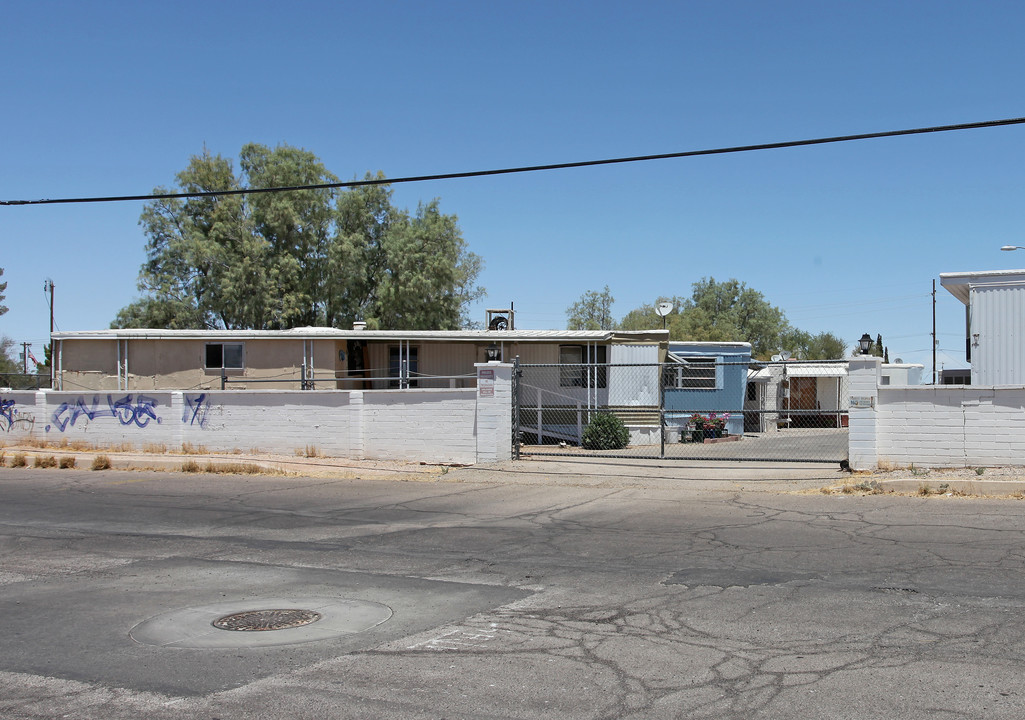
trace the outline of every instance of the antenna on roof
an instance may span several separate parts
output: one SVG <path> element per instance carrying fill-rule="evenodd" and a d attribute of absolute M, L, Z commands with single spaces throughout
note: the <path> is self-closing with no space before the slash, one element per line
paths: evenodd
<path fill-rule="evenodd" d="M 672 303 L 668 302 L 661 302 L 656 305 L 655 310 L 656 314 L 663 318 L 663 329 L 666 329 L 666 316 L 673 311 L 674 307 Z"/>

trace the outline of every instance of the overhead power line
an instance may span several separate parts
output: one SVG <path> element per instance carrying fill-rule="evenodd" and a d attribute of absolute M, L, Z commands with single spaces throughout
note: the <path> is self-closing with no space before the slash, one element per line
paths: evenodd
<path fill-rule="evenodd" d="M 2 206 L 114 202 L 227 196 L 307 190 L 318 190 L 432 181 L 546 171 L 607 165 L 788 148 L 904 136 L 1025 124 L 1025 117 L 1008 119 L 878 132 L 790 141 L 617 158 L 439 174 L 304 185 L 261 188 L 243 188 L 214 191 L 160 193 L 139 195 L 0 201 Z"/>

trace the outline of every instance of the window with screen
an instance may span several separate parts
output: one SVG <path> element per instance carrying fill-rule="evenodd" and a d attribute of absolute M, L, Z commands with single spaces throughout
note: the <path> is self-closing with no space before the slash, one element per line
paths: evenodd
<path fill-rule="evenodd" d="M 678 362 L 671 363 L 664 368 L 664 387 L 691 390 L 714 390 L 719 388 L 719 376 L 718 357 L 693 356 L 689 357 L 677 357 Z"/>

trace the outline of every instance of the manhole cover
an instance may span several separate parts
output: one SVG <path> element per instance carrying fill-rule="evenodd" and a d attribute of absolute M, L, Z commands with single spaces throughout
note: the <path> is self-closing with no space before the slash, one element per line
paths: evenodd
<path fill-rule="evenodd" d="M 316 611 L 300 609 L 269 609 L 265 610 L 254 610 L 236 613 L 221 617 L 213 621 L 213 626 L 222 630 L 239 631 L 266 631 L 281 630 L 299 627 L 311 624 L 321 619 L 322 615 Z"/>

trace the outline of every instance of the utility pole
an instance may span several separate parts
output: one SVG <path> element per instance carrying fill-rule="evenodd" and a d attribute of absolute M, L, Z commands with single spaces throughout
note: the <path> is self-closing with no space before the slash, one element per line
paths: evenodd
<path fill-rule="evenodd" d="M 46 279 L 44 282 L 44 292 L 49 291 L 50 328 L 51 336 L 54 330 L 54 282 L 50 279 Z"/>
<path fill-rule="evenodd" d="M 935 278 L 932 281 L 932 384 L 936 385 L 938 380 L 936 366 L 937 341 L 936 330 L 936 295 Z"/>
<path fill-rule="evenodd" d="M 23 350 L 22 354 L 23 364 L 23 374 L 28 374 L 28 350 L 30 346 L 31 348 L 31 343 L 26 342 L 22 342 Z"/>

